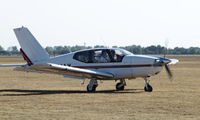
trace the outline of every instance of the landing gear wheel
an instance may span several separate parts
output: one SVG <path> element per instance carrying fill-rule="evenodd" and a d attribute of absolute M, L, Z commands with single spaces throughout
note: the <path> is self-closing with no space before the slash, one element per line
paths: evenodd
<path fill-rule="evenodd" d="M 91 89 L 88 83 L 87 88 L 87 92 L 95 92 L 96 91 L 96 87 L 99 85 L 93 85 Z"/>
<path fill-rule="evenodd" d="M 117 83 L 116 86 L 116 90 L 124 90 L 125 86 L 121 83 Z"/>
<path fill-rule="evenodd" d="M 152 86 L 151 85 L 147 83 L 144 88 L 145 91 L 148 92 L 152 92 L 153 90 Z"/>
<path fill-rule="evenodd" d="M 97 79 L 96 78 L 92 78 L 87 86 L 87 91 L 90 92 L 95 92 L 98 85 Z"/>

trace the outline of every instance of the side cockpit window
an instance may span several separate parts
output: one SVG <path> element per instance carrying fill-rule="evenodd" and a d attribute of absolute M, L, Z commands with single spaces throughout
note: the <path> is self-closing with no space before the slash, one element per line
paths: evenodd
<path fill-rule="evenodd" d="M 82 51 L 84 52 L 79 52 L 75 53 L 75 56 L 74 54 L 73 59 L 77 60 L 82 62 L 89 63 L 89 52 L 87 51 Z"/>
<path fill-rule="evenodd" d="M 122 62 L 123 57 L 126 56 L 122 53 L 123 52 L 119 50 L 105 49 L 97 49 L 93 50 L 83 51 L 75 53 L 74 57 L 72 58 L 81 62 L 88 63 L 107 63 L 118 62 Z"/>
<path fill-rule="evenodd" d="M 107 63 L 111 62 L 111 60 L 109 54 L 107 50 L 97 50 L 95 51 L 94 52 L 94 62 L 97 63 Z"/>
<path fill-rule="evenodd" d="M 118 50 L 110 50 L 110 54 L 111 56 L 112 62 L 122 62 L 122 60 L 125 55 L 120 52 L 122 51 Z"/>

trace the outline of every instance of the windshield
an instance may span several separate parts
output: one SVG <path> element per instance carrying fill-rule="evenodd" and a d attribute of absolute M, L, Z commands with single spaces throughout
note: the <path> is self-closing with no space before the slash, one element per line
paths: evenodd
<path fill-rule="evenodd" d="M 116 54 L 124 56 L 128 55 L 132 55 L 134 54 L 126 50 L 122 49 L 115 49 Z"/>

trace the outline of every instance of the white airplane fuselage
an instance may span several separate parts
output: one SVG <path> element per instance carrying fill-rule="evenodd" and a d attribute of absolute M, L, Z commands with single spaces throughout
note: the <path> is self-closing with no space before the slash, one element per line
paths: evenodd
<path fill-rule="evenodd" d="M 70 66 L 79 68 L 88 69 L 92 70 L 97 71 L 105 72 L 113 74 L 114 78 L 111 80 L 115 79 L 128 78 L 144 77 L 151 76 L 157 74 L 162 70 L 162 66 L 155 66 L 154 64 L 157 57 L 148 56 L 140 55 L 132 55 L 124 56 L 123 60 L 120 62 L 99 63 L 86 63 L 78 61 L 73 59 L 73 57 L 76 52 L 72 53 L 71 53 L 55 57 L 50 59 L 48 62 L 51 63 L 57 64 Z M 70 75 L 70 74 L 71 73 L 67 74 Z"/>

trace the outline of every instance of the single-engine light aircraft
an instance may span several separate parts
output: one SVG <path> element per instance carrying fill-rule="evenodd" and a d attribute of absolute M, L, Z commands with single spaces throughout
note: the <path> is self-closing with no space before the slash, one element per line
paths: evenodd
<path fill-rule="evenodd" d="M 1 67 L 17 66 L 14 70 L 23 71 L 44 73 L 57 74 L 62 75 L 65 77 L 81 79 L 90 79 L 89 83 L 87 86 L 87 92 L 95 92 L 98 85 L 98 80 L 120 80 L 116 85 L 116 90 L 124 90 L 126 83 L 125 79 L 134 79 L 140 77 L 144 78 L 145 82 L 144 90 L 150 93 L 153 89 L 149 82 L 150 82 L 149 78 L 154 75 L 158 74 L 164 66 L 168 74 L 169 78 L 172 78 L 172 73 L 169 68 L 169 65 L 179 62 L 177 59 L 169 59 L 162 57 L 157 57 L 140 55 L 136 55 L 123 49 L 117 48 L 99 48 L 82 50 L 54 57 L 49 57 L 49 55 L 32 34 L 26 27 L 14 28 L 14 32 L 21 47 L 20 51 L 27 63 L 25 64 L 0 64 Z"/>

